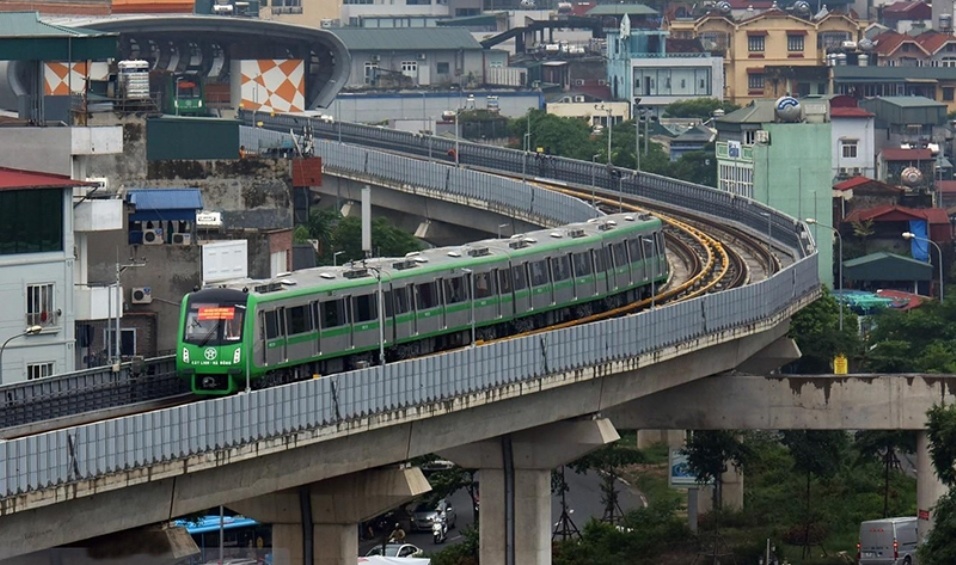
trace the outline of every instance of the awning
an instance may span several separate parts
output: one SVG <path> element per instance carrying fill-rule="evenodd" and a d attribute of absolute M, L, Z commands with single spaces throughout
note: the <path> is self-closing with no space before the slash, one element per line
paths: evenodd
<path fill-rule="evenodd" d="M 127 194 L 127 201 L 134 206 L 134 211 L 130 217 L 130 221 L 195 221 L 197 211 L 202 210 L 203 206 L 201 191 L 195 188 L 183 188 L 181 189 L 141 189 L 129 190 Z"/>

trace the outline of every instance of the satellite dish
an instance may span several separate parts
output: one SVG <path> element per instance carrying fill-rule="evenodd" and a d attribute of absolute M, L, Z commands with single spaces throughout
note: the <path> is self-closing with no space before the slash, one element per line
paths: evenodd
<path fill-rule="evenodd" d="M 775 101 L 775 113 L 778 119 L 785 122 L 796 122 L 800 120 L 802 116 L 802 110 L 800 102 L 795 98 L 791 96 L 783 96 Z"/>

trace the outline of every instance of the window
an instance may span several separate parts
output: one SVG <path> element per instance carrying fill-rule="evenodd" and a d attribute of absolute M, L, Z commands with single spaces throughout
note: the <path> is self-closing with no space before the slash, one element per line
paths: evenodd
<path fill-rule="evenodd" d="M 624 242 L 618 242 L 613 244 L 612 245 L 612 254 L 615 268 L 621 268 L 626 267 L 628 263 L 627 252 Z"/>
<path fill-rule="evenodd" d="M 641 243 L 642 240 L 640 238 L 636 238 L 628 241 L 629 248 L 631 257 L 633 262 L 638 262 L 644 258 L 644 254 Z"/>
<path fill-rule="evenodd" d="M 401 72 L 406 76 L 413 77 L 417 76 L 418 72 L 418 61 L 403 61 L 401 64 Z"/>
<path fill-rule="evenodd" d="M 752 73 L 748 75 L 748 90 L 758 90 L 763 91 L 765 82 L 765 77 L 763 73 Z"/>
<path fill-rule="evenodd" d="M 763 52 L 765 49 L 765 36 L 761 35 L 749 35 L 748 38 L 748 50 L 751 52 Z"/>
<path fill-rule="evenodd" d="M 436 64 L 436 70 L 437 74 L 449 74 L 450 66 L 448 62 L 440 62 Z"/>
<path fill-rule="evenodd" d="M 395 313 L 397 315 L 403 314 L 409 312 L 411 309 L 410 293 L 411 287 L 404 287 L 400 288 L 396 288 L 392 293 Z"/>
<path fill-rule="evenodd" d="M 804 35 L 795 35 L 787 34 L 787 45 L 788 51 L 793 52 L 804 52 Z"/>
<path fill-rule="evenodd" d="M 365 84 L 374 84 L 377 75 L 378 67 L 378 63 L 368 62 L 364 62 L 364 80 Z"/>
<path fill-rule="evenodd" d="M 57 251 L 63 251 L 63 190 L 13 190 L 0 192 L 0 255 Z"/>
<path fill-rule="evenodd" d="M 377 294 L 371 294 L 356 296 L 352 297 L 353 311 L 353 323 L 361 323 L 371 321 L 376 319 L 378 315 L 378 295 Z"/>
<path fill-rule="evenodd" d="M 571 277 L 569 256 L 565 255 L 563 256 L 551 259 L 551 263 L 553 276 L 553 280 L 556 282 L 566 280 Z"/>
<path fill-rule="evenodd" d="M 548 266 L 546 260 L 540 260 L 529 264 L 531 286 L 535 287 L 544 285 L 549 282 Z"/>
<path fill-rule="evenodd" d="M 47 284 L 27 285 L 27 299 L 26 316 L 27 326 L 31 326 L 38 325 L 47 327 L 55 325 L 57 321 L 57 314 L 54 303 L 54 286 L 51 282 Z"/>
<path fill-rule="evenodd" d="M 415 288 L 417 296 L 417 304 L 418 310 L 422 310 L 434 308 L 440 304 L 439 294 L 439 290 L 436 282 L 429 282 L 431 283 L 416 284 Z"/>
<path fill-rule="evenodd" d="M 585 252 L 575 253 L 573 255 L 573 268 L 575 277 L 584 277 L 590 275 L 591 273 L 590 253 L 586 251 Z"/>
<path fill-rule="evenodd" d="M 446 304 L 454 304 L 466 301 L 468 298 L 468 283 L 465 276 L 461 276 L 459 277 L 451 278 L 445 280 L 445 284 Z"/>
<path fill-rule="evenodd" d="M 122 357 L 131 357 L 136 355 L 136 332 L 135 328 L 122 328 L 120 334 L 121 338 L 120 347 Z M 109 344 L 104 348 L 111 352 L 115 348 L 114 328 L 106 328 L 104 331 L 104 343 Z"/>
<path fill-rule="evenodd" d="M 344 298 L 320 303 L 320 318 L 323 329 L 338 327 L 347 324 L 347 318 Z"/>
<path fill-rule="evenodd" d="M 35 363 L 27 365 L 27 380 L 34 380 L 51 376 L 54 370 L 54 362 L 45 362 L 43 363 Z"/>
<path fill-rule="evenodd" d="M 266 339 L 275 339 L 280 335 L 279 324 L 279 312 L 276 310 L 264 312 L 265 335 Z"/>
<path fill-rule="evenodd" d="M 528 287 L 527 281 L 527 277 L 524 265 L 520 265 L 512 268 L 513 280 L 513 287 L 515 291 L 523 290 Z"/>
<path fill-rule="evenodd" d="M 512 292 L 511 284 L 511 269 L 502 269 L 498 271 L 498 279 L 499 287 L 501 294 L 507 294 Z"/>
<path fill-rule="evenodd" d="M 608 258 L 608 252 L 607 248 L 601 248 L 593 251 L 594 262 L 595 266 L 595 272 L 601 273 L 607 270 Z"/>
<path fill-rule="evenodd" d="M 288 308 L 288 334 L 291 335 L 299 334 L 308 332 L 312 330 L 312 322 L 309 309 L 305 306 L 297 306 Z"/>
<path fill-rule="evenodd" d="M 858 141 L 854 140 L 841 141 L 842 149 L 842 158 L 857 158 L 858 154 Z"/>
<path fill-rule="evenodd" d="M 939 61 L 938 64 L 939 67 L 950 68 L 956 67 L 956 58 L 950 57 L 945 57 Z"/>
<path fill-rule="evenodd" d="M 493 272 L 486 272 L 484 273 L 478 273 L 474 275 L 474 284 L 475 298 L 486 298 L 495 294 L 495 280 Z"/>
<path fill-rule="evenodd" d="M 942 87 L 942 101 L 954 101 L 954 87 Z"/>

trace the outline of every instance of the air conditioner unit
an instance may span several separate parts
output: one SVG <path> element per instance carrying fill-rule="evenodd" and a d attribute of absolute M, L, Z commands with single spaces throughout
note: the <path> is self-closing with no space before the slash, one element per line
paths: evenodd
<path fill-rule="evenodd" d="M 378 55 L 371 55 L 370 57 L 370 61 L 376 63 L 380 62 L 380 56 Z"/>
<path fill-rule="evenodd" d="M 599 86 L 605 86 L 607 85 L 607 81 L 604 79 L 600 79 L 597 81 Z"/>
<path fill-rule="evenodd" d="M 161 227 L 156 229 L 145 229 L 143 232 L 143 245 L 160 245 L 164 243 L 163 236 Z"/>
<path fill-rule="evenodd" d="M 134 287 L 131 291 L 131 304 L 149 304 L 152 302 L 151 287 Z"/>
<path fill-rule="evenodd" d="M 425 60 L 427 59 L 427 54 L 425 53 L 420 53 L 419 55 L 419 59 L 424 61 Z"/>
<path fill-rule="evenodd" d="M 581 79 L 575 79 L 574 78 L 573 83 L 575 86 L 584 86 L 585 84 L 585 80 Z"/>
<path fill-rule="evenodd" d="M 586 100 L 585 96 L 574 96 L 573 101 L 576 103 L 582 103 L 586 101 Z"/>
<path fill-rule="evenodd" d="M 173 233 L 172 236 L 172 243 L 176 245 L 191 245 L 191 233 Z"/>
<path fill-rule="evenodd" d="M 841 178 L 849 178 L 850 176 L 850 169 L 844 167 L 840 167 L 838 176 Z"/>
<path fill-rule="evenodd" d="M 755 143 L 768 144 L 770 141 L 769 130 L 756 130 L 754 139 Z"/>
<path fill-rule="evenodd" d="M 861 168 L 857 167 L 854 167 L 853 170 L 853 175 L 856 176 L 861 176 L 862 174 Z"/>

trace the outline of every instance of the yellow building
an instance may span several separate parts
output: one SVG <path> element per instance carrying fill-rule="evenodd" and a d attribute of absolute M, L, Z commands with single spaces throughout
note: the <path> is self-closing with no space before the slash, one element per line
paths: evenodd
<path fill-rule="evenodd" d="M 736 18 L 715 11 L 695 20 L 675 19 L 667 23 L 672 38 L 699 38 L 705 49 L 719 53 L 724 59 L 725 81 L 725 98 L 737 104 L 745 104 L 755 99 L 780 96 L 790 92 L 796 95 L 825 94 L 828 81 L 826 62 L 826 49 L 840 47 L 846 42 L 856 42 L 861 35 L 864 25 L 850 15 L 833 12 L 802 17 L 776 9 L 771 9 L 763 13 Z"/>

